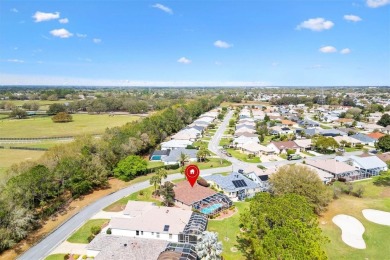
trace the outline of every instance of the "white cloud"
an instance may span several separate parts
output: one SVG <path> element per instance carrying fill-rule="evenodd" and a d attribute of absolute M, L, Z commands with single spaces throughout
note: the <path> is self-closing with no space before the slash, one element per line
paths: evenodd
<path fill-rule="evenodd" d="M 189 63 L 193 62 L 185 57 L 181 57 L 181 58 L 177 60 L 177 62 L 185 64 L 191 64 Z"/>
<path fill-rule="evenodd" d="M 158 3 L 155 4 L 151 6 L 154 8 L 156 8 L 161 10 L 167 13 L 172 14 L 173 14 L 173 13 L 172 9 L 168 7 Z"/>
<path fill-rule="evenodd" d="M 362 21 L 362 20 L 359 16 L 353 15 L 344 15 L 344 19 L 348 21 L 357 22 Z"/>
<path fill-rule="evenodd" d="M 98 38 L 94 38 L 93 41 L 93 42 L 97 44 L 102 42 L 102 40 Z"/>
<path fill-rule="evenodd" d="M 76 36 L 80 38 L 85 38 L 88 36 L 85 34 L 76 33 Z"/>
<path fill-rule="evenodd" d="M 233 45 L 223 41 L 219 40 L 218 40 L 214 42 L 214 46 L 220 48 L 229 48 L 233 46 Z"/>
<path fill-rule="evenodd" d="M 7 62 L 20 63 L 24 63 L 24 60 L 14 59 L 8 59 Z"/>
<path fill-rule="evenodd" d="M 341 50 L 340 53 L 343 54 L 347 54 L 351 53 L 351 50 L 349 48 L 345 48 Z"/>
<path fill-rule="evenodd" d="M 69 19 L 67 18 L 61 18 L 63 19 L 59 19 L 59 23 L 63 24 L 67 24 L 69 21 Z"/>
<path fill-rule="evenodd" d="M 11 12 L 18 13 L 19 12 L 16 8 L 12 8 L 11 11 Z"/>
<path fill-rule="evenodd" d="M 61 29 L 57 29 L 50 31 L 50 35 L 51 34 L 56 37 L 63 38 L 68 38 L 73 36 L 74 35 L 67 30 L 63 28 Z"/>
<path fill-rule="evenodd" d="M 325 47 L 321 47 L 319 50 L 320 52 L 325 53 L 332 53 L 337 52 L 337 49 L 335 47 L 331 46 L 323 46 Z"/>
<path fill-rule="evenodd" d="M 383 6 L 390 4 L 390 0 L 366 0 L 366 3 L 368 7 L 375 8 Z"/>
<path fill-rule="evenodd" d="M 60 17 L 60 13 L 59 12 L 51 13 L 46 13 L 38 11 L 32 16 L 35 20 L 35 22 L 50 21 L 48 20 L 58 19 Z"/>
<path fill-rule="evenodd" d="M 323 18 L 313 18 L 311 19 L 310 19 L 301 23 L 301 24 L 296 27 L 296 29 L 300 30 L 301 29 L 309 29 L 313 31 L 321 31 L 331 29 L 334 25 L 334 23 L 332 21 L 326 20 Z"/>

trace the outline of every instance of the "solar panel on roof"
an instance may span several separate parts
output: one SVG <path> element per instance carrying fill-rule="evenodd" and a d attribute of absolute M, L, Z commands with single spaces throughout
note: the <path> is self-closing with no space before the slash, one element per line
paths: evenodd
<path fill-rule="evenodd" d="M 240 186 L 240 184 L 238 180 L 234 180 L 233 182 L 232 180 L 233 185 L 237 188 L 241 187 Z"/>
<path fill-rule="evenodd" d="M 169 225 L 164 225 L 164 231 L 168 231 L 169 229 Z"/>

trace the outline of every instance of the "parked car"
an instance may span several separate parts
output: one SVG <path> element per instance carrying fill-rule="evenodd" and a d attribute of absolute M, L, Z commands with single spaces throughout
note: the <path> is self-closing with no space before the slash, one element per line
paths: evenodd
<path fill-rule="evenodd" d="M 222 155 L 223 154 L 226 154 L 228 152 L 225 150 L 221 150 Z"/>
<path fill-rule="evenodd" d="M 301 156 L 296 154 L 291 154 L 293 155 L 288 155 L 287 158 L 287 160 L 298 160 L 303 158 Z"/>
<path fill-rule="evenodd" d="M 238 172 L 239 173 L 243 174 L 244 172 L 244 170 L 243 169 L 239 169 Z"/>
<path fill-rule="evenodd" d="M 226 154 L 228 157 L 232 157 L 232 155 L 230 153 L 226 153 Z"/>
<path fill-rule="evenodd" d="M 369 153 L 376 154 L 379 152 L 376 150 L 370 150 Z"/>

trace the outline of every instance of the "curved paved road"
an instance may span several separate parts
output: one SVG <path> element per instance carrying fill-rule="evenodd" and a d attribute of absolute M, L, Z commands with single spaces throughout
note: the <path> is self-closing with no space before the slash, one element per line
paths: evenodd
<path fill-rule="evenodd" d="M 37 244 L 31 248 L 18 258 L 22 260 L 33 260 L 44 259 L 55 248 L 66 239 L 85 222 L 89 220 L 93 216 L 104 208 L 118 200 L 133 193 L 151 186 L 148 180 L 140 183 L 135 184 L 106 196 L 87 206 L 68 220 L 57 229 L 51 233 Z M 231 166 L 227 167 L 223 167 L 204 170 L 201 170 L 201 176 L 207 176 L 216 173 L 232 171 Z M 168 176 L 167 180 L 173 180 L 183 178 L 183 174 L 177 173 Z"/>

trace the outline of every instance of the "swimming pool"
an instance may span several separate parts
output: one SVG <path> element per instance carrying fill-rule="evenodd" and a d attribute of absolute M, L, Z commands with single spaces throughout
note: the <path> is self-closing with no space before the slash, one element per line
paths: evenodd
<path fill-rule="evenodd" d="M 212 205 L 206 208 L 203 208 L 201 211 L 201 213 L 206 214 L 206 215 L 211 214 L 215 211 L 223 206 L 222 204 L 218 203 L 213 205 Z"/>

